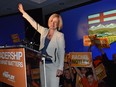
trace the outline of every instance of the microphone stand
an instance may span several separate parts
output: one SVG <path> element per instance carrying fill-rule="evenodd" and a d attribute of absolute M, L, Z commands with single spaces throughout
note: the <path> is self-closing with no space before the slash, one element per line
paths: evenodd
<path fill-rule="evenodd" d="M 36 45 L 38 44 L 35 44 L 34 39 L 35 36 L 37 32 L 36 29 L 30 43 L 28 44 L 30 44 L 30 48 L 33 48 L 34 45 Z M 37 29 L 38 31 L 38 24 L 36 22 Z"/>

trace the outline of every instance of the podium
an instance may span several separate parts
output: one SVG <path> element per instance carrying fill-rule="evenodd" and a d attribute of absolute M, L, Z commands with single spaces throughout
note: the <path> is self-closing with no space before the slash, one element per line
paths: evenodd
<path fill-rule="evenodd" d="M 1 85 L 0 87 L 33 87 L 32 85 L 35 84 L 33 85 L 38 85 L 38 87 L 40 87 L 40 78 L 39 73 L 40 75 L 39 70 L 39 63 L 41 59 L 40 55 L 42 54 L 38 51 L 31 48 L 29 48 L 23 45 L 19 45 L 17 46 L 4 46 L 6 47 L 2 46 L 0 48 L 0 81 L 2 86 Z M 5 86 L 2 85 L 7 85 Z"/>

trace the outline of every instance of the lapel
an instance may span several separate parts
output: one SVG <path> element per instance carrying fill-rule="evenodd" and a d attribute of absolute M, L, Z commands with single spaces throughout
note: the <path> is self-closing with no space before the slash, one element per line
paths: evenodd
<path fill-rule="evenodd" d="M 57 31 L 56 29 L 51 40 L 49 43 L 48 48 L 52 46 L 55 46 L 56 44 L 56 39 Z"/>
<path fill-rule="evenodd" d="M 39 49 L 41 50 L 44 46 L 45 39 L 47 35 L 49 30 L 47 30 L 41 34 L 41 38 L 40 47 Z"/>

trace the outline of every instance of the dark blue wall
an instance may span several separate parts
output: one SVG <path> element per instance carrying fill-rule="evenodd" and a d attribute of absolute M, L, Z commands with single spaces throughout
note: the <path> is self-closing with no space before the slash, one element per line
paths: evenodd
<path fill-rule="evenodd" d="M 30 24 L 27 20 L 23 18 L 21 13 L 16 13 L 18 14 L 13 14 L 5 16 L 0 17 L 0 46 L 5 45 L 6 45 L 6 44 L 10 46 L 13 45 L 17 45 L 22 44 L 26 45 L 25 44 L 21 42 L 15 43 L 13 43 L 13 41 L 11 37 L 12 34 L 18 34 L 20 39 L 20 41 L 26 40 L 27 41 L 28 41 L 27 45 L 28 44 L 29 46 L 29 42 L 30 42 L 34 42 L 36 45 L 36 46 L 34 45 L 33 49 L 39 50 L 39 41 L 40 35 Z M 43 20 L 42 9 L 40 8 L 36 9 L 26 11 L 35 21 L 42 25 L 43 25 Z"/>
<path fill-rule="evenodd" d="M 25 30 L 24 21 L 21 15 L 11 15 L 9 16 L 0 17 L 0 45 L 5 45 L 5 44 L 9 45 L 20 44 L 18 43 L 13 43 L 13 41 L 11 37 L 12 34 L 18 34 L 21 41 L 22 40 L 25 38 Z"/>
<path fill-rule="evenodd" d="M 65 35 L 66 45 L 66 50 L 67 54 L 69 52 L 75 51 L 73 52 L 86 52 L 88 49 L 88 47 L 84 47 L 83 44 L 83 37 L 84 35 L 88 35 L 88 17 L 89 15 L 98 13 L 114 9 L 116 9 L 116 0 L 101 0 L 101 1 L 94 3 L 84 6 L 80 7 L 70 10 L 66 11 L 61 13 L 62 18 L 63 16 L 63 20 L 64 26 L 62 31 L 63 31 Z M 108 56 L 110 60 L 111 58 L 113 53 L 116 53 L 116 43 L 112 43 L 110 48 L 108 49 L 104 49 L 104 50 L 107 54 Z M 92 47 L 92 52 L 93 58 L 96 56 L 101 54 L 97 48 L 96 47 Z"/>

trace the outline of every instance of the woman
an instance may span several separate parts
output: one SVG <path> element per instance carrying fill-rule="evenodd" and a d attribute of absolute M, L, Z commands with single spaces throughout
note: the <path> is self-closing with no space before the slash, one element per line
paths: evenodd
<path fill-rule="evenodd" d="M 64 57 L 65 51 L 65 47 L 64 34 L 58 31 L 59 30 L 62 28 L 62 20 L 60 15 L 56 14 L 51 15 L 48 21 L 48 27 L 50 28 L 46 28 L 42 26 L 36 22 L 35 22 L 33 18 L 28 15 L 23 8 L 23 5 L 20 3 L 18 6 L 19 11 L 23 14 L 23 16 L 35 29 L 36 30 L 41 34 L 40 39 L 40 45 L 39 50 L 41 50 L 43 54 L 48 55 L 51 57 L 49 58 L 45 58 L 46 75 L 47 87 L 59 87 L 59 77 L 62 73 L 63 74 Z M 41 61 L 40 63 L 40 67 L 41 79 L 42 83 L 41 81 L 41 87 L 45 87 L 45 83 L 42 81 L 44 81 L 43 78 L 44 80 L 43 76 L 44 78 L 43 71 L 43 67 Z"/>

